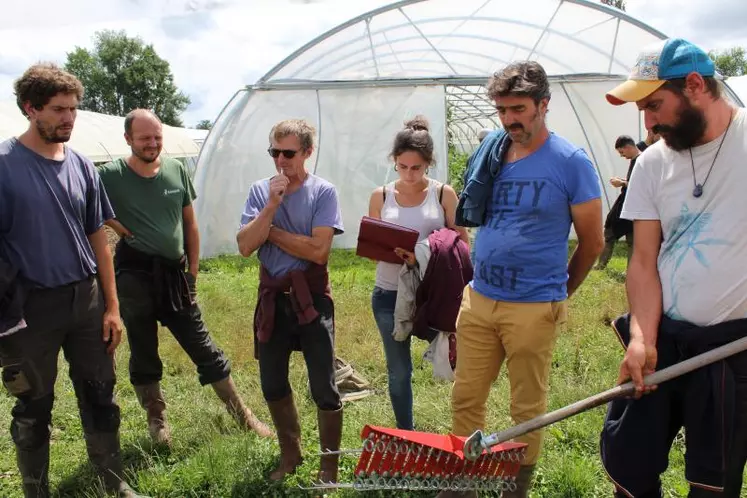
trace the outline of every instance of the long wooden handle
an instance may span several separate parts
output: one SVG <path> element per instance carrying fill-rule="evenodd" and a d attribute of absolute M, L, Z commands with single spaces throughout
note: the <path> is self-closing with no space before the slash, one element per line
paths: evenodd
<path fill-rule="evenodd" d="M 635 389 L 633 382 L 628 382 L 549 413 L 544 414 L 500 432 L 484 437 L 481 444 L 482 448 L 489 448 L 495 445 L 547 426 L 606 403 L 619 397 L 628 396 L 634 393 Z M 740 352 L 747 350 L 747 336 L 714 349 L 650 374 L 644 378 L 644 385 L 656 385 L 683 375 L 692 371 Z"/>

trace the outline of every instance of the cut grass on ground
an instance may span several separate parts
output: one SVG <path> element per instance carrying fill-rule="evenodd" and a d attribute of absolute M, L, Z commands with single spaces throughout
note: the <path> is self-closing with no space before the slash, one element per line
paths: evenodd
<path fill-rule="evenodd" d="M 117 352 L 118 383 L 116 395 L 122 410 L 121 436 L 124 459 L 132 483 L 140 492 L 156 497 L 309 496 L 297 487 L 312 481 L 319 463 L 315 408 L 308 392 L 304 363 L 299 353 L 291 358 L 291 380 L 302 421 L 305 464 L 282 485 L 270 486 L 265 476 L 276 463 L 278 444 L 239 431 L 209 388 L 200 388 L 193 364 L 166 330 L 160 330 L 160 349 L 165 369 L 163 383 L 174 444 L 170 452 L 153 448 L 148 439 L 144 412 L 140 409 L 127 376 L 128 347 L 125 341 Z M 613 386 L 623 352 L 607 323 L 627 308 L 624 290 L 625 246 L 621 244 L 607 271 L 593 271 L 570 303 L 568 324 L 560 337 L 554 356 L 548 409 L 556 409 Z M 377 394 L 345 405 L 343 447 L 352 448 L 360 446 L 360 431 L 365 424 L 395 426 L 389 402 L 384 358 L 379 336 L 369 306 L 375 266 L 347 251 L 335 250 L 331 259 L 331 282 L 335 300 L 338 355 L 352 364 L 373 386 Z M 203 261 L 198 286 L 201 306 L 211 334 L 231 360 L 234 378 L 248 405 L 269 424 L 269 414 L 260 392 L 257 364 L 253 357 L 252 323 L 259 269 L 255 258 L 222 257 Z M 596 409 L 548 427 L 544 453 L 539 465 L 532 497 L 609 497 L 612 491 L 599 462 L 598 439 L 605 408 Z M 51 458 L 51 483 L 58 496 L 91 497 L 100 495 L 87 461 L 75 399 L 64 360 L 60 359 L 53 423 Z M 427 344 L 416 339 L 413 344 L 415 419 L 418 430 L 447 434 L 450 428 L 449 384 L 433 379 L 430 364 L 421 358 Z M 0 497 L 22 497 L 12 441 L 7 431 L 13 399 L 2 389 L 0 403 Z M 508 382 L 503 372 L 489 394 L 487 430 L 492 432 L 510 426 Z M 672 451 L 669 470 L 664 477 L 666 497 L 686 497 L 687 488 L 683 478 L 682 446 L 678 443 Z M 356 459 L 342 457 L 340 478 L 350 482 Z M 432 496 L 436 493 L 389 492 L 364 496 Z M 343 491 L 330 496 L 359 496 L 353 491 Z"/>

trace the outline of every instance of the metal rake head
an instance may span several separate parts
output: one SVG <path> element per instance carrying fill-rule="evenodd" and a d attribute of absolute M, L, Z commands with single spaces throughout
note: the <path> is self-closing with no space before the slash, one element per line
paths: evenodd
<path fill-rule="evenodd" d="M 509 442 L 500 444 L 465 457 L 465 442 L 468 438 L 451 435 L 444 435 L 387 428 L 366 425 L 361 434 L 363 444 L 361 449 L 325 452 L 321 454 L 360 454 L 354 474 L 354 483 L 316 483 L 308 489 L 333 488 L 350 488 L 363 491 L 372 490 L 440 490 L 465 491 L 471 490 L 502 491 L 516 489 L 515 479 L 524 456 L 526 444 Z"/>

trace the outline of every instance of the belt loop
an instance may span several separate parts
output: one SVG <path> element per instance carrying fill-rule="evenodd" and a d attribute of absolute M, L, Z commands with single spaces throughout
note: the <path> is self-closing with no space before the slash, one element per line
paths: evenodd
<path fill-rule="evenodd" d="M 81 283 L 86 280 L 82 280 L 84 281 L 79 281 L 72 284 L 73 295 L 72 296 L 72 310 L 73 318 L 74 322 L 77 322 L 78 316 L 78 311 L 79 307 L 78 305 L 79 291 L 79 287 Z"/>

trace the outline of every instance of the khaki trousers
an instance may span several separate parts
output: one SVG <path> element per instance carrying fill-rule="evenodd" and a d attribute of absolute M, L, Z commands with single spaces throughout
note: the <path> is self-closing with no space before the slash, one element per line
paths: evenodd
<path fill-rule="evenodd" d="M 452 430 L 455 435 L 468 436 L 478 429 L 484 430 L 487 398 L 492 384 L 497 377 L 505 359 L 511 391 L 510 413 L 514 423 L 518 424 L 545 413 L 547 408 L 547 395 L 551 362 L 560 324 L 565 323 L 567 316 L 567 305 L 566 301 L 529 303 L 495 301 L 476 292 L 469 285 L 465 288 L 457 322 L 457 361 L 454 384 L 452 388 Z M 516 439 L 528 445 L 523 464 L 528 465 L 535 464 L 539 457 L 544 431 L 538 430 Z"/>

